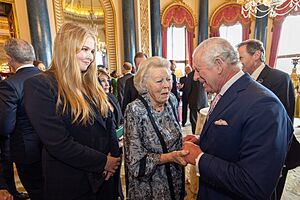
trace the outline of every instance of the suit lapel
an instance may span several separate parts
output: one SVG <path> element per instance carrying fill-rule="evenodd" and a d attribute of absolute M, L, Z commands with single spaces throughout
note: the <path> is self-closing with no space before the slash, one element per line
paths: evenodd
<path fill-rule="evenodd" d="M 206 134 L 208 129 L 212 123 L 219 119 L 216 119 L 232 102 L 237 98 L 238 94 L 240 91 L 245 89 L 251 80 L 251 78 L 248 74 L 244 74 L 241 78 L 236 81 L 225 93 L 221 98 L 214 109 L 209 118 L 204 125 L 201 135 L 201 138 L 205 137 Z"/>
<path fill-rule="evenodd" d="M 266 64 L 263 70 L 262 70 L 256 81 L 259 83 L 264 85 L 265 78 L 267 77 L 270 71 L 270 69 Z"/>

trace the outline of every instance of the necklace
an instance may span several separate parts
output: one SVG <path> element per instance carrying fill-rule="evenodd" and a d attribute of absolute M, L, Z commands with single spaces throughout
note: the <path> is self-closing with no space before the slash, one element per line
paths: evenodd
<path fill-rule="evenodd" d="M 165 107 L 161 106 L 156 108 L 153 107 L 153 109 L 157 112 L 161 112 L 165 109 L 163 108 Z"/>

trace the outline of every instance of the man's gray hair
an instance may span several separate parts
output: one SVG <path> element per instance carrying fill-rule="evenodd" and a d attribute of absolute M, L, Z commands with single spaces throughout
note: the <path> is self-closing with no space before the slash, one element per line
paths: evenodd
<path fill-rule="evenodd" d="M 258 40 L 254 39 L 249 39 L 247 40 L 242 42 L 237 45 L 237 48 L 239 48 L 245 45 L 246 45 L 246 49 L 248 54 L 253 55 L 254 55 L 256 51 L 260 51 L 261 53 L 260 60 L 261 62 L 265 62 L 265 50 L 262 42 Z"/>
<path fill-rule="evenodd" d="M 23 64 L 29 63 L 35 60 L 35 54 L 34 49 L 32 45 L 26 41 L 21 39 L 11 38 L 7 40 L 4 45 L 4 49 L 7 55 L 8 55 L 17 62 Z"/>
<path fill-rule="evenodd" d="M 201 50 L 201 55 L 199 55 L 203 58 L 204 62 L 208 64 L 209 66 L 213 66 L 215 62 L 216 58 L 220 58 L 225 62 L 227 62 L 229 66 L 235 66 L 237 65 L 239 61 L 237 53 L 232 46 L 226 39 L 215 37 L 206 40 L 201 43 L 196 49 L 194 53 L 195 54 L 199 54 L 199 50 Z"/>

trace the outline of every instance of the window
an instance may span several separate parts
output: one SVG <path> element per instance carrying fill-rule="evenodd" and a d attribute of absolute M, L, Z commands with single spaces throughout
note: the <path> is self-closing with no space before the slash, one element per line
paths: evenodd
<path fill-rule="evenodd" d="M 299 36 L 300 28 L 299 23 L 300 25 L 300 15 L 296 15 L 298 16 L 290 16 L 286 17 L 282 25 L 281 33 L 278 48 L 278 55 L 276 61 L 275 67 L 278 69 L 290 74 L 292 73 L 293 64 L 291 59 L 297 55 L 297 53 L 299 58 L 300 54 L 300 41 Z M 297 68 L 297 73 L 300 73 L 300 67 L 298 63 Z"/>
<path fill-rule="evenodd" d="M 222 24 L 219 30 L 220 32 L 220 37 L 227 39 L 231 44 L 234 47 L 241 42 L 242 42 L 242 26 L 238 21 L 235 25 L 229 26 L 225 26 L 227 25 Z"/>
<path fill-rule="evenodd" d="M 176 67 L 176 72 L 177 78 L 181 76 L 180 75 L 184 74 L 185 63 L 187 59 L 186 57 L 187 53 L 187 48 L 186 50 L 187 45 L 186 43 L 187 39 L 186 34 L 187 31 L 185 27 L 179 28 L 178 28 L 173 25 L 168 28 L 167 33 L 167 42 L 168 46 L 167 47 L 167 59 L 171 60 L 175 60 L 177 68 Z"/>

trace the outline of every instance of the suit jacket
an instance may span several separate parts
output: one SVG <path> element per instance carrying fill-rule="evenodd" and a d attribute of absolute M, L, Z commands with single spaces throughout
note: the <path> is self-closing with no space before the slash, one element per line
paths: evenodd
<path fill-rule="evenodd" d="M 125 111 L 127 105 L 133 101 L 138 97 L 138 92 L 134 86 L 134 82 L 133 80 L 134 76 L 131 77 L 126 80 L 124 91 L 124 97 L 122 105 L 122 111 L 123 115 Z"/>
<path fill-rule="evenodd" d="M 270 199 L 271 195 L 275 188 L 281 172 L 288 149 L 293 130 L 292 124 L 284 108 L 277 97 L 270 91 L 253 80 L 248 74 L 244 74 L 226 91 L 219 101 L 204 125 L 200 139 L 200 147 L 204 152 L 198 164 L 200 174 L 198 199 L 204 199 L 208 200 L 213 199 L 223 200 L 232 199 L 250 199 L 263 200 Z M 216 122 L 222 120 L 224 124 L 229 125 L 217 125 Z"/>
<path fill-rule="evenodd" d="M 117 128 L 121 125 L 123 124 L 123 115 L 121 111 L 121 109 L 119 105 L 119 103 L 115 96 L 111 93 L 108 93 L 107 96 L 110 103 L 111 103 L 114 108 L 114 112 L 113 112 L 115 124 L 116 129 Z"/>
<path fill-rule="evenodd" d="M 208 106 L 208 101 L 207 94 L 204 89 L 203 84 L 202 84 L 198 81 L 193 80 L 194 74 L 195 71 L 193 70 L 192 72 L 188 74 L 188 77 L 186 81 L 185 92 L 186 92 L 188 96 L 189 108 L 192 109 L 200 110 L 200 109 Z"/>
<path fill-rule="evenodd" d="M 23 89 L 24 81 L 40 72 L 41 71 L 37 68 L 33 66 L 31 67 L 23 68 L 18 70 L 14 75 L 0 82 L 0 129 L 2 135 L 10 137 L 10 151 L 11 159 L 16 162 L 28 164 L 36 162 L 41 160 L 41 153 L 42 149 L 41 144 L 39 138 L 31 124 L 24 107 Z"/>
<path fill-rule="evenodd" d="M 125 84 L 127 80 L 128 79 L 134 76 L 130 73 L 129 74 L 125 74 L 124 76 L 119 78 L 117 82 L 118 94 L 118 99 L 121 109 L 122 107 L 122 105 L 124 97 Z"/>
<path fill-rule="evenodd" d="M 172 73 L 171 76 L 172 74 L 172 87 L 171 91 L 175 96 L 177 100 L 178 104 L 180 100 L 180 98 L 179 93 L 177 88 L 177 84 L 176 75 Z"/>
<path fill-rule="evenodd" d="M 32 124 L 40 138 L 43 144 L 43 171 L 45 179 L 44 186 L 45 199 L 88 199 L 87 196 L 91 196 L 97 192 L 103 193 L 103 199 L 111 199 L 113 194 L 117 194 L 117 191 L 113 191 L 113 179 L 105 181 L 102 175 L 107 159 L 108 152 L 113 156 L 119 156 L 118 147 L 118 143 L 115 132 L 112 113 L 110 112 L 108 118 L 103 118 L 97 108 L 91 103 L 96 116 L 92 124 L 88 123 L 84 125 L 76 122 L 72 124 L 72 120 L 70 110 L 66 113 L 62 114 L 62 107 L 57 108 L 56 105 L 58 94 L 57 83 L 52 73 L 49 71 L 27 80 L 24 86 L 25 107 Z M 105 187 L 108 185 L 112 187 Z"/>
<path fill-rule="evenodd" d="M 189 103 L 188 102 L 187 87 L 188 89 L 189 85 L 186 85 L 187 81 L 187 76 L 184 76 L 179 79 L 180 84 L 184 84 L 184 86 L 179 90 L 182 91 L 182 102 L 185 104 Z"/>
<path fill-rule="evenodd" d="M 262 71 L 259 76 L 258 75 L 257 81 L 269 89 L 278 97 L 285 108 L 291 120 L 292 122 L 294 118 L 295 105 L 295 101 L 294 88 L 291 80 L 289 75 L 279 70 L 270 68 L 267 64 Z M 299 157 L 300 153 L 300 145 L 298 141 L 293 134 L 293 140 L 291 144 L 290 151 L 289 151 L 287 156 L 286 165 L 288 169 L 292 169 L 300 165 L 300 161 Z"/>

